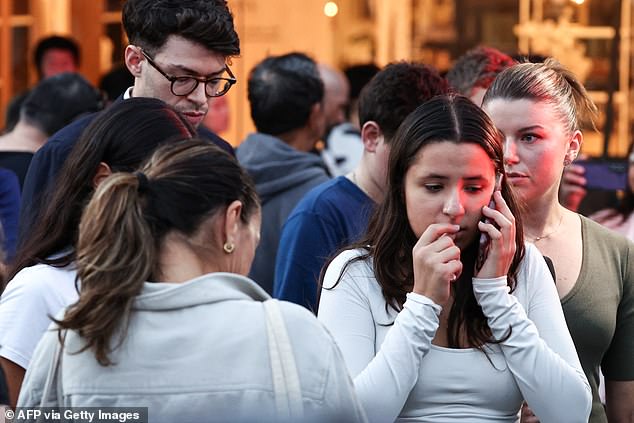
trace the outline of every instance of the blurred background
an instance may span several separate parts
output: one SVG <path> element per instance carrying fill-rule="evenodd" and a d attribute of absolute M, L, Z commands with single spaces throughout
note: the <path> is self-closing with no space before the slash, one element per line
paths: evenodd
<path fill-rule="evenodd" d="M 263 0 L 228 0 L 241 41 L 242 55 L 231 63 L 239 83 L 226 95 L 229 120 L 220 134 L 235 146 L 253 129 L 246 94 L 246 82 L 249 70 L 266 55 L 297 51 L 307 52 L 316 60 L 342 69 L 348 66 L 373 62 L 380 66 L 396 60 L 415 60 L 434 65 L 441 71 L 447 71 L 457 57 L 476 45 L 489 45 L 512 55 L 554 56 L 571 69 L 583 80 L 601 111 L 598 133 L 586 133 L 585 152 L 590 155 L 625 155 L 630 138 L 633 107 L 630 92 L 632 81 L 632 0 Z M 71 36 L 81 47 L 80 73 L 96 85 L 107 72 L 121 65 L 126 41 L 120 21 L 121 0 L 0 0 L 0 129 L 4 126 L 5 110 L 10 99 L 32 86 L 38 78 L 33 61 L 33 49 L 38 40 L 49 35 Z"/>

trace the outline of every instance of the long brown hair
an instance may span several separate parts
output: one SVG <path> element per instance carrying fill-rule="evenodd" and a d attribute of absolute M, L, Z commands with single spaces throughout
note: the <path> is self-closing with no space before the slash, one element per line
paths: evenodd
<path fill-rule="evenodd" d="M 121 172 L 114 174 L 101 183 L 85 209 L 81 219 L 77 249 L 77 273 L 82 285 L 79 300 L 69 308 L 63 320 L 57 322 L 60 328 L 75 330 L 86 342 L 81 350 L 92 349 L 98 362 L 104 366 L 112 364 L 108 354 L 124 340 L 132 305 L 146 281 L 156 281 L 160 276 L 158 258 L 163 240 L 168 233 L 175 233 L 187 239 L 195 238 L 203 225 L 206 232 L 210 227 L 202 223 L 237 199 L 243 203 L 241 221 L 246 224 L 260 206 L 252 182 L 233 157 L 208 142 L 199 140 L 186 140 L 159 148 L 148 162 L 136 173 Z"/>
<path fill-rule="evenodd" d="M 20 241 L 9 277 L 13 278 L 23 268 L 41 263 L 57 267 L 67 266 L 74 261 L 78 227 L 83 208 L 94 191 L 93 178 L 100 162 L 106 163 L 113 172 L 130 171 L 138 167 L 158 146 L 176 139 L 191 138 L 196 134 L 187 121 L 173 108 L 160 100 L 151 98 L 131 98 L 112 105 L 95 118 L 82 134 L 72 149 L 56 179 L 56 184 L 49 187 L 35 213 L 26 214 L 28 231 Z M 54 254 L 59 254 L 54 258 L 50 258 Z"/>
<path fill-rule="evenodd" d="M 503 163 L 503 143 L 502 136 L 485 113 L 468 98 L 458 95 L 443 95 L 434 98 L 420 106 L 405 119 L 397 131 L 390 150 L 387 185 L 385 198 L 377 207 L 369 223 L 366 237 L 351 247 L 364 249 L 366 253 L 354 259 L 345 266 L 337 284 L 351 262 L 372 259 L 374 272 L 386 302 L 386 309 L 390 307 L 397 311 L 401 310 L 406 299 L 406 294 L 414 287 L 412 250 L 418 239 L 411 228 L 406 210 L 404 185 L 407 172 L 421 149 L 432 143 L 443 141 L 478 144 L 487 153 L 494 165 L 496 172 L 502 175 L 501 192 L 516 220 L 516 251 L 508 273 L 507 282 L 512 291 L 515 287 L 517 271 L 524 254 L 523 230 L 517 202 L 507 181 Z M 472 279 L 478 243 L 477 237 L 461 254 L 463 272 L 458 281 L 451 285 L 454 302 L 448 318 L 448 337 L 450 348 L 462 347 L 460 334 L 464 327 L 467 343 L 478 348 L 488 342 L 494 342 L 485 317 L 473 294 Z"/>

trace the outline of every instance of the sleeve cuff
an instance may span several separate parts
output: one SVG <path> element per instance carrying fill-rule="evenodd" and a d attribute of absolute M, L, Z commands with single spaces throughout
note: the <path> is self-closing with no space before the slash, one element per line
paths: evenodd
<path fill-rule="evenodd" d="M 406 295 L 407 300 L 421 305 L 430 305 L 437 315 L 441 314 L 442 307 L 436 303 L 430 298 L 418 293 L 411 292 Z"/>
<path fill-rule="evenodd" d="M 496 290 L 500 288 L 506 288 L 506 292 L 510 294 L 510 288 L 507 283 L 507 277 L 505 276 L 494 278 L 473 278 L 472 281 L 473 286 L 476 291 L 484 292 Z"/>

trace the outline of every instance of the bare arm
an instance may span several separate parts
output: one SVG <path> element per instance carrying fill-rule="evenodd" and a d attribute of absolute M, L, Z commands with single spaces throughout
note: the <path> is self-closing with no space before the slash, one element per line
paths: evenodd
<path fill-rule="evenodd" d="M 616 381 L 606 380 L 606 411 L 609 423 L 634 423 L 634 381 Z"/>
<path fill-rule="evenodd" d="M 0 357 L 0 365 L 5 375 L 8 389 L 10 407 L 15 407 L 16 406 L 19 393 L 26 371 L 25 369 L 11 361 L 3 357 Z"/>

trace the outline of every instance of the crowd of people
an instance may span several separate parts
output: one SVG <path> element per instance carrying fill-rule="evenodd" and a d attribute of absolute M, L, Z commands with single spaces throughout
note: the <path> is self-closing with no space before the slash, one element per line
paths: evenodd
<path fill-rule="evenodd" d="M 237 81 L 228 64 L 240 51 L 239 39 L 227 1 L 126 0 L 121 14 L 128 41 L 123 60 L 132 80 L 106 97 L 75 72 L 80 56 L 71 48 L 58 76 L 47 75 L 19 101 L 17 117 L 0 138 L 0 209 L 6 279 L 0 300 L 0 401 L 10 407 L 147 407 L 149 421 L 322 422 L 634 422 L 634 152 L 629 151 L 630 177 L 620 204 L 589 217 L 579 214 L 565 197 L 570 193 L 576 203 L 585 193 L 583 172 L 572 164 L 581 151 L 584 129 L 593 128 L 597 110 L 580 81 L 554 58 L 524 63 L 490 47 L 479 47 L 463 55 L 445 76 L 427 64 L 404 61 L 351 67 L 343 73 L 298 51 L 266 57 L 251 70 L 247 83 L 250 112 L 256 130 L 234 148 L 216 133 L 226 128 L 226 94 Z M 67 45 L 55 38 L 52 49 L 63 50 Z M 47 63 L 45 51 L 38 49 L 38 62 Z"/>

